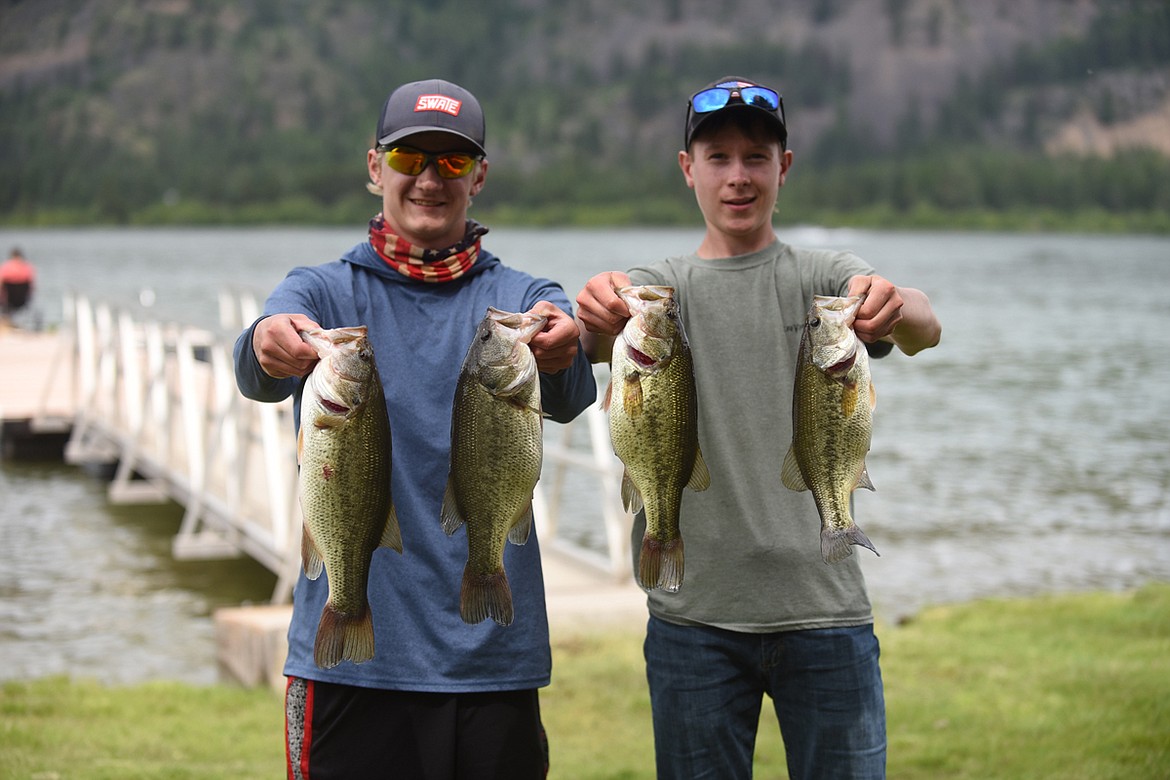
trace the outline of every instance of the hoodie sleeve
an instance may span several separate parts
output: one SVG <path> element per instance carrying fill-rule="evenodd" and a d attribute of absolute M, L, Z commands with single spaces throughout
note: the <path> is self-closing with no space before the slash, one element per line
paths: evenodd
<path fill-rule="evenodd" d="M 555 422 L 566 423 L 574 419 L 596 400 L 596 385 L 592 368 L 579 341 L 578 350 L 573 362 L 568 368 L 554 374 L 540 373 L 542 406 L 545 414 Z M 556 283 L 543 279 L 538 279 L 529 292 L 526 305 L 529 309 L 542 299 L 551 302 L 573 317 L 573 309 L 564 290 Z"/>
<path fill-rule="evenodd" d="M 540 374 L 543 411 L 555 422 L 566 423 L 572 420 L 596 400 L 596 385 L 591 364 L 585 355 L 584 349 L 580 347 L 572 365 L 564 370 L 555 374 Z"/>
<path fill-rule="evenodd" d="M 295 391 L 300 379 L 295 377 L 280 379 L 273 378 L 264 372 L 260 365 L 253 346 L 253 334 L 256 326 L 266 315 L 259 318 L 237 338 L 233 351 L 236 382 L 241 394 L 252 400 L 264 402 L 278 402 L 288 397 Z"/>
<path fill-rule="evenodd" d="M 276 313 L 300 312 L 327 328 L 324 312 L 326 297 L 318 292 L 331 288 L 330 272 L 335 275 L 342 264 L 332 263 L 322 266 L 293 268 L 266 299 L 262 315 L 240 334 L 235 343 L 233 351 L 236 382 L 241 394 L 250 399 L 263 402 L 279 402 L 293 394 L 303 379 L 296 377 L 276 379 L 266 374 L 261 367 L 254 349 L 253 335 L 258 322 Z M 332 287 L 340 286 L 333 282 Z"/>

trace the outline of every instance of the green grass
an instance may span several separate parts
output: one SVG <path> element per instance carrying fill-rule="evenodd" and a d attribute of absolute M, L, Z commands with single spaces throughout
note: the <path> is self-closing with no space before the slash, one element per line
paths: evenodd
<path fill-rule="evenodd" d="M 1170 584 L 1158 584 L 1132 592 L 989 601 L 931 609 L 903 626 L 880 625 L 889 725 L 889 776 L 898 780 L 935 778 L 1058 779 L 1163 778 L 1170 776 Z M 257 778 L 281 776 L 283 720 L 278 693 L 164 683 L 119 687 L 55 678 L 0 686 L 0 777 L 8 779 L 103 778 Z M 611 631 L 603 633 L 558 633 L 554 638 L 554 684 L 542 694 L 542 710 L 552 747 L 553 778 L 654 778 L 651 726 L 638 631 Z M 765 702 L 757 748 L 756 778 L 785 778 L 783 750 L 770 706 Z"/>
<path fill-rule="evenodd" d="M 905 628 L 887 629 L 883 635 L 892 778 L 1164 778 L 1170 776 L 1170 587 L 1159 585 L 1126 594 L 1100 594 L 1000 602 L 936 609 Z"/>
<path fill-rule="evenodd" d="M 76 777 L 97 780 L 154 780 L 162 778 L 270 778 L 283 776 L 283 711 L 280 697 L 271 690 L 246 690 L 225 686 L 199 687 L 174 683 L 152 683 L 127 687 L 108 687 L 92 682 L 52 678 L 29 682 L 7 683 L 0 687 L 0 777 L 10 780 L 71 780 Z"/>

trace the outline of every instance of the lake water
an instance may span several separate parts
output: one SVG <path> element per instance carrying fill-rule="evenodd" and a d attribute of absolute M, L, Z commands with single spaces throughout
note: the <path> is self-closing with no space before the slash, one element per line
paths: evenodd
<path fill-rule="evenodd" d="M 860 551 L 879 619 L 896 620 L 931 604 L 986 597 L 1131 587 L 1153 580 L 1170 580 L 1170 398 L 1170 239 L 1149 237 L 860 232 L 797 228 L 779 234 L 794 245 L 852 248 L 894 282 L 927 291 L 944 325 L 942 345 L 910 359 L 896 354 L 873 365 L 878 402 L 869 471 L 878 490 L 856 495 L 857 517 L 882 556 Z M 169 546 L 182 514 L 179 508 L 109 506 L 100 479 L 71 466 L 1 463 L 0 473 L 0 679 L 66 673 L 118 682 L 155 678 L 208 682 L 215 680 L 211 611 L 221 605 L 268 599 L 273 577 L 251 561 L 175 562 Z M 326 262 L 363 238 L 353 229 L 0 230 L 0 252 L 18 244 L 39 269 L 38 317 L 49 324 L 61 320 L 61 296 L 70 289 L 163 319 L 215 326 L 220 289 L 244 289 L 263 297 L 293 265 Z M 591 274 L 693 249 L 701 234 L 696 230 L 533 230 L 498 228 L 485 237 L 485 246 L 516 267 L 561 281 L 572 297 Z M 565 511 L 561 532 L 584 546 L 603 550 L 601 520 L 585 509 Z"/>

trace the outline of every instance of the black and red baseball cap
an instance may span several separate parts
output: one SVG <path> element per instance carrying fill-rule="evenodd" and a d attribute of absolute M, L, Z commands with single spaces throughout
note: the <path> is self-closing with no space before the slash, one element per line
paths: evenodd
<path fill-rule="evenodd" d="M 378 147 L 387 147 L 400 140 L 416 133 L 437 131 L 449 133 L 471 142 L 481 154 L 486 156 L 484 115 L 478 100 L 466 89 L 442 79 L 431 79 L 404 84 L 393 91 L 384 103 L 377 128 L 376 142 Z"/>

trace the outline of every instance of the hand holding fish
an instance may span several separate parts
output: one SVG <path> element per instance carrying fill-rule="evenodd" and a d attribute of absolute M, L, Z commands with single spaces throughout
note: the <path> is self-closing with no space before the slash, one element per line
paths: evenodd
<path fill-rule="evenodd" d="M 606 362 L 610 360 L 614 340 L 622 331 L 632 314 L 628 306 L 617 291 L 630 285 L 630 280 L 627 274 L 619 272 L 605 272 L 591 278 L 577 296 L 578 311 L 577 316 L 581 331 L 581 341 L 590 362 Z"/>
<path fill-rule="evenodd" d="M 862 297 L 863 301 L 857 312 L 853 325 L 854 331 L 863 342 L 874 343 L 891 334 L 902 318 L 901 311 L 904 303 L 898 288 L 886 279 L 876 276 L 854 276 L 849 283 L 848 297 Z"/>
<path fill-rule="evenodd" d="M 615 336 L 622 331 L 631 314 L 628 306 L 617 291 L 630 285 L 629 275 L 619 272 L 606 272 L 592 277 L 577 296 L 578 317 L 588 332 L 610 336 Z"/>
<path fill-rule="evenodd" d="M 557 306 L 547 301 L 539 301 L 526 313 L 543 317 L 547 320 L 542 330 L 532 337 L 529 346 L 535 359 L 539 371 L 545 373 L 557 373 L 571 366 L 577 354 L 580 331 L 572 317 Z"/>
<path fill-rule="evenodd" d="M 260 320 L 256 325 L 253 334 L 253 347 L 262 370 L 268 375 L 276 379 L 307 375 L 319 358 L 316 349 L 301 338 L 300 331 L 318 330 L 321 326 L 303 314 L 291 313 L 271 315 Z"/>
<path fill-rule="evenodd" d="M 848 296 L 864 296 L 864 300 L 856 316 L 853 327 L 857 335 L 863 342 L 872 343 L 883 339 L 893 343 L 906 355 L 913 355 L 920 351 L 937 345 L 941 336 L 941 326 L 926 295 L 918 289 L 896 286 L 884 278 L 876 276 L 855 276 L 850 280 Z"/>

